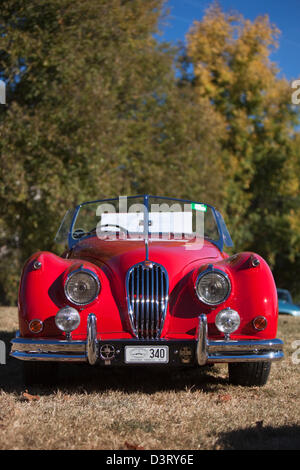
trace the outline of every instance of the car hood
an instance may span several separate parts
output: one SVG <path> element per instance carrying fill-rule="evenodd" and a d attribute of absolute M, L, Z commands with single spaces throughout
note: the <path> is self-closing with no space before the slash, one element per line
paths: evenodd
<path fill-rule="evenodd" d="M 143 240 L 137 241 L 126 241 L 120 240 L 104 241 L 94 237 L 80 241 L 73 249 L 70 258 L 75 258 L 89 261 L 103 268 L 105 266 L 109 268 L 115 273 L 123 275 L 127 272 L 129 268 L 138 263 L 145 261 L 146 255 L 145 244 Z M 153 262 L 158 263 L 165 267 L 170 274 L 175 274 L 181 272 L 188 265 L 192 263 L 202 264 L 211 260 L 217 261 L 226 257 L 215 245 L 205 240 L 204 242 L 172 241 L 167 240 L 165 241 L 153 241 L 149 242 L 149 260 Z"/>

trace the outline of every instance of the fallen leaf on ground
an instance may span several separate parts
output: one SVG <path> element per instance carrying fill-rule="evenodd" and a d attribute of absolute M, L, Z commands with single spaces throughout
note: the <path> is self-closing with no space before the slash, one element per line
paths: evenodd
<path fill-rule="evenodd" d="M 36 401 L 40 399 L 40 396 L 36 395 L 33 395 L 29 394 L 27 390 L 24 392 L 23 392 L 22 396 L 24 400 L 32 401 Z"/>
<path fill-rule="evenodd" d="M 71 399 L 72 397 L 69 395 L 63 395 L 62 399 L 63 397 L 63 400 L 67 401 Z"/>
<path fill-rule="evenodd" d="M 130 450 L 143 450 L 145 449 L 141 446 L 136 445 L 138 444 L 131 444 L 126 441 L 125 442 L 125 447 Z"/>
<path fill-rule="evenodd" d="M 217 400 L 219 402 L 226 402 L 230 401 L 232 397 L 230 397 L 232 396 L 228 394 L 224 394 L 222 395 L 218 395 Z"/>

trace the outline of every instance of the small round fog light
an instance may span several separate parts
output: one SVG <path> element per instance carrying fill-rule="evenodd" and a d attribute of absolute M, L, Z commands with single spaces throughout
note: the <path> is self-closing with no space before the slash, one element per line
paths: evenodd
<path fill-rule="evenodd" d="M 217 315 L 215 321 L 216 326 L 218 330 L 226 334 L 228 334 L 232 333 L 237 330 L 240 324 L 240 317 L 237 311 L 236 311 L 232 309 L 228 308 L 227 309 L 221 310 Z"/>
<path fill-rule="evenodd" d="M 253 321 L 253 325 L 256 330 L 260 331 L 264 330 L 267 326 L 267 319 L 263 316 L 257 316 Z"/>
<path fill-rule="evenodd" d="M 63 331 L 69 333 L 76 329 L 79 326 L 80 322 L 80 316 L 78 312 L 75 308 L 71 307 L 64 307 L 57 312 L 55 319 L 55 323 L 58 328 Z"/>
<path fill-rule="evenodd" d="M 33 319 L 35 320 L 30 321 L 29 326 L 29 328 L 31 332 L 36 334 L 41 332 L 43 328 L 43 323 L 42 321 L 38 319 Z"/>

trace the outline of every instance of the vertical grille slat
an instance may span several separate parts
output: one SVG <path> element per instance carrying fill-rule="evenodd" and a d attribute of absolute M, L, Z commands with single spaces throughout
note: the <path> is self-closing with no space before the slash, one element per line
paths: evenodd
<path fill-rule="evenodd" d="M 134 305 L 134 290 L 135 292 L 134 285 L 134 278 L 132 278 L 131 287 L 131 293 L 130 291 L 131 298 L 131 305 Z"/>
<path fill-rule="evenodd" d="M 126 283 L 128 310 L 132 328 L 135 334 L 138 339 L 158 339 L 160 336 L 166 313 L 168 301 L 168 274 L 164 267 L 156 263 L 140 263 L 130 268 L 127 274 Z"/>
<path fill-rule="evenodd" d="M 139 300 L 140 284 L 140 270 L 138 267 L 137 271 L 136 280 L 136 302 L 134 302 L 135 323 L 135 329 L 138 329 L 139 321 L 140 304 Z"/>
<path fill-rule="evenodd" d="M 161 294 L 160 298 L 161 304 L 161 308 L 163 308 L 164 300 L 165 296 L 164 287 L 164 279 L 162 273 L 161 274 L 160 278 L 161 286 Z M 160 326 L 161 328 L 161 325 Z"/>
<path fill-rule="evenodd" d="M 159 274 L 157 266 L 156 269 L 156 298 L 155 305 L 156 323 L 156 334 L 157 336 L 158 326 L 160 325 L 157 325 L 159 321 L 159 311 L 160 307 L 159 302 Z"/>
<path fill-rule="evenodd" d="M 152 311 L 151 320 L 150 333 L 150 337 L 153 338 L 154 332 L 155 316 L 154 297 L 154 269 L 152 269 L 151 272 L 151 313 Z"/>
<path fill-rule="evenodd" d="M 144 270 L 142 269 L 141 271 L 142 285 L 140 302 L 141 304 L 141 319 L 140 324 L 138 330 L 138 335 L 140 335 L 141 334 L 143 330 L 144 320 L 145 300 L 144 289 L 145 287 Z"/>
<path fill-rule="evenodd" d="M 146 313 L 145 330 L 144 337 L 145 335 L 148 340 L 149 338 L 149 318 L 150 312 L 149 314 L 150 308 L 150 304 L 149 306 L 150 300 L 149 281 L 149 277 L 150 273 L 148 269 L 145 269 L 146 279 Z"/>

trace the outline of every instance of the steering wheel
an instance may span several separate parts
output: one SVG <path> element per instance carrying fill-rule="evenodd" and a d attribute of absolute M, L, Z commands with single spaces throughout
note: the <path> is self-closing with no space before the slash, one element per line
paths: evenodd
<path fill-rule="evenodd" d="M 92 231 L 96 230 L 95 231 L 102 228 L 103 227 L 114 227 L 119 228 L 122 232 L 126 233 L 126 234 L 129 238 L 129 233 L 128 229 L 125 228 L 117 224 L 106 224 L 98 226 L 92 230 Z"/>

